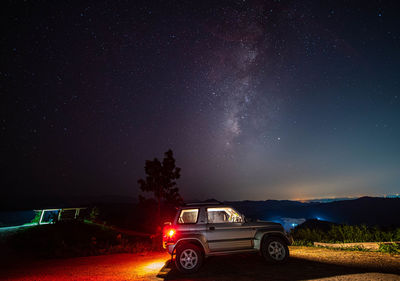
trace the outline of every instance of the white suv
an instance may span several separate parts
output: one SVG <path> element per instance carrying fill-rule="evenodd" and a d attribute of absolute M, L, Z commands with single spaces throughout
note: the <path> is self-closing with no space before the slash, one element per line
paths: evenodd
<path fill-rule="evenodd" d="M 249 252 L 258 252 L 268 261 L 279 263 L 286 261 L 289 256 L 289 250 L 290 240 L 286 235 L 282 226 L 277 223 L 261 221 L 247 221 L 244 216 L 230 206 L 220 204 L 200 203 L 195 204 L 188 204 L 178 209 L 177 213 L 173 222 L 166 223 L 163 232 L 163 247 L 168 250 L 172 258 L 175 254 L 175 263 L 177 268 L 182 272 L 189 273 L 197 271 L 201 266 L 205 257 L 216 255 Z"/>

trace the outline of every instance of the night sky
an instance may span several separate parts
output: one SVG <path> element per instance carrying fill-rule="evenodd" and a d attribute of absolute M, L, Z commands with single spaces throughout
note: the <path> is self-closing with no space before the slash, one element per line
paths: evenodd
<path fill-rule="evenodd" d="M 144 160 L 162 156 L 171 147 L 182 172 L 178 184 L 185 199 L 255 200 L 278 199 L 297 199 L 390 194 L 400 192 L 400 23 L 398 1 L 164 1 L 157 2 L 147 1 L 9 1 L 2 3 L 1 60 L 0 78 L 1 198 L 2 202 L 37 197 L 99 196 L 112 195 L 137 197 L 139 191 L 137 180 L 144 175 Z"/>

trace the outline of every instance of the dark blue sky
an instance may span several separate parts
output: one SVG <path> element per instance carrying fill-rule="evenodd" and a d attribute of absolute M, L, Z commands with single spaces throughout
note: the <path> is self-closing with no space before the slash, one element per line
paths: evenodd
<path fill-rule="evenodd" d="M 400 20 L 396 1 L 198 1 L 194 3 L 174 1 L 138 1 L 46 2 L 28 1 L 3 4 L 1 58 L 1 139 L 2 200 L 43 195 L 51 197 L 118 195 L 137 197 L 139 190 L 136 180 L 144 175 L 144 160 L 162 156 L 168 148 L 172 148 L 183 176 L 178 183 L 184 199 L 218 198 L 222 200 L 263 199 L 295 199 L 389 194 L 400 192 L 400 172 Z"/>

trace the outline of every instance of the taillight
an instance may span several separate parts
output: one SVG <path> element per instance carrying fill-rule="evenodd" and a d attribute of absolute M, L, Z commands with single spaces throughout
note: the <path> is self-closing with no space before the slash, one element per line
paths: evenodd
<path fill-rule="evenodd" d="M 176 234 L 176 230 L 172 228 L 168 227 L 170 228 L 165 228 L 164 231 L 163 240 L 166 242 L 174 242 L 174 239 Z"/>
<path fill-rule="evenodd" d="M 170 238 L 171 238 L 175 235 L 175 231 L 172 229 L 171 228 L 168 232 L 169 239 Z"/>

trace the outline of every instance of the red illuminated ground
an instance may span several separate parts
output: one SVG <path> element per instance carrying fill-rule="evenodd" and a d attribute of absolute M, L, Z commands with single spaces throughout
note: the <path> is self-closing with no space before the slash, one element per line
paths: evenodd
<path fill-rule="evenodd" d="M 165 253 L 131 254 L 122 254 L 66 259 L 59 259 L 28 262 L 26 261 L 14 262 L 6 268 L 1 269 L 0 279 L 11 280 L 211 280 L 319 280 L 400 280 L 400 256 L 391 256 L 387 254 L 363 252 L 337 251 L 317 248 L 291 247 L 292 258 L 284 265 L 278 265 L 266 264 L 258 255 L 240 255 L 209 258 L 201 270 L 196 274 L 185 276 L 179 274 L 167 263 L 169 256 Z"/>

